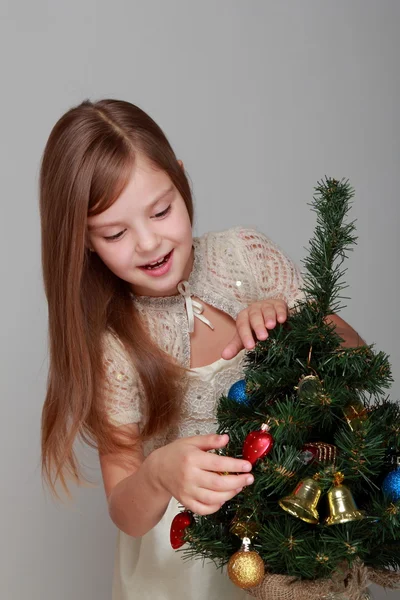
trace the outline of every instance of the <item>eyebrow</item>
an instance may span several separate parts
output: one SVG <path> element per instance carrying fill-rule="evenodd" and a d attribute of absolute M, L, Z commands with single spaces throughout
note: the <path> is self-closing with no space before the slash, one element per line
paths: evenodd
<path fill-rule="evenodd" d="M 171 184 L 168 188 L 161 192 L 148 206 L 149 209 L 153 208 L 157 203 L 171 192 L 174 188 L 173 184 Z M 122 224 L 119 222 L 109 222 L 111 223 L 107 223 L 99 225 L 92 225 L 88 224 L 88 230 L 91 231 L 100 229 L 108 227 L 118 226 Z"/>

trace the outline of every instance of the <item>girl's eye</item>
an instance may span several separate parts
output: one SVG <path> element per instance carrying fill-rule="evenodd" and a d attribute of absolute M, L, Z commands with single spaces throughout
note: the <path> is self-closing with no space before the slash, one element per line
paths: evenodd
<path fill-rule="evenodd" d="M 159 213 L 150 218 L 162 218 L 166 216 L 170 212 L 171 208 L 171 203 L 165 210 Z"/>
<path fill-rule="evenodd" d="M 125 233 L 126 229 L 114 235 L 110 236 L 105 236 L 104 239 L 108 241 L 115 241 L 121 238 L 124 233 Z"/>

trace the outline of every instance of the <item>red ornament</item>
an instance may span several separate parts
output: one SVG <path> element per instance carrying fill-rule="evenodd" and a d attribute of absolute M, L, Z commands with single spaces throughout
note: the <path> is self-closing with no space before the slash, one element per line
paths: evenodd
<path fill-rule="evenodd" d="M 184 511 L 175 516 L 171 524 L 170 533 L 170 542 L 173 549 L 177 549 L 181 547 L 185 542 L 183 538 L 184 533 L 186 528 L 192 523 L 192 516 L 190 512 Z"/>
<path fill-rule="evenodd" d="M 243 450 L 242 454 L 244 459 L 247 460 L 253 464 L 259 459 L 267 455 L 272 449 L 274 442 L 272 436 L 268 431 L 268 426 L 264 423 L 260 430 L 251 432 L 246 436 L 243 446 Z"/>
<path fill-rule="evenodd" d="M 336 461 L 337 453 L 337 449 L 334 445 L 323 442 L 309 442 L 304 445 L 302 449 L 302 459 L 305 464 L 308 464 L 314 460 L 320 463 L 332 464 Z"/>

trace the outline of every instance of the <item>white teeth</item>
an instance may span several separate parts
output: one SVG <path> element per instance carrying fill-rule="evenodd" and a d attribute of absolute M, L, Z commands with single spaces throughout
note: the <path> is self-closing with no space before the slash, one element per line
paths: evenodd
<path fill-rule="evenodd" d="M 159 266 L 165 262 L 166 258 L 169 255 L 165 255 L 163 258 L 157 261 L 150 263 L 149 262 L 146 266 L 145 264 L 145 268 L 149 269 L 154 268 L 157 266 Z"/>
<path fill-rule="evenodd" d="M 155 265 L 160 264 L 165 260 L 165 255 L 163 258 L 159 260 L 148 264 L 150 266 L 151 266 Z"/>

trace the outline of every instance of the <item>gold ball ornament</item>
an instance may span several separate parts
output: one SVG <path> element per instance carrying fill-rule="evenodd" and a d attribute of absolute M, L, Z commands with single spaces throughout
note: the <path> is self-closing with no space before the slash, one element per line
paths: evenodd
<path fill-rule="evenodd" d="M 264 563 L 261 557 L 256 551 L 250 550 L 250 539 L 245 537 L 242 542 L 242 546 L 240 550 L 233 555 L 230 559 L 227 567 L 229 577 L 235 585 L 243 589 L 249 589 L 259 584 L 263 580 L 265 572 Z"/>
<path fill-rule="evenodd" d="M 300 381 L 298 386 L 296 387 L 299 399 L 304 402 L 318 403 L 323 393 L 323 388 L 322 383 L 318 377 L 314 375 L 308 375 L 302 377 Z"/>

